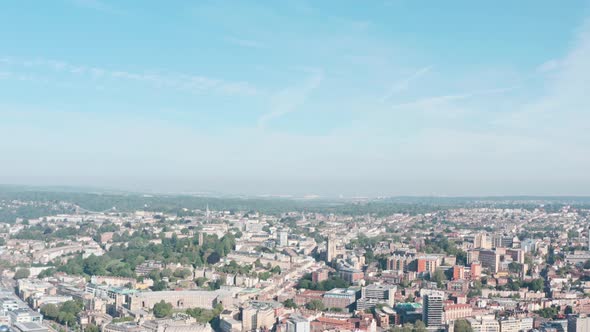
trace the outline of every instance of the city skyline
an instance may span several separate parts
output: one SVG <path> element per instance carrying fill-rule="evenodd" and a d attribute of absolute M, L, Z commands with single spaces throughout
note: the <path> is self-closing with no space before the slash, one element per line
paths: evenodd
<path fill-rule="evenodd" d="M 0 31 L 3 44 L 0 50 L 0 184 L 85 186 L 159 192 L 213 192 L 239 194 L 381 196 L 590 195 L 590 160 L 586 88 L 590 74 L 590 17 L 588 1 L 570 1 L 566 5 L 547 1 L 525 1 L 488 4 L 459 1 L 440 3 L 414 1 L 344 2 L 193 2 L 188 1 L 128 3 L 103 0 L 67 0 L 50 2 L 20 1 L 1 5 L 0 20 L 12 28 Z"/>

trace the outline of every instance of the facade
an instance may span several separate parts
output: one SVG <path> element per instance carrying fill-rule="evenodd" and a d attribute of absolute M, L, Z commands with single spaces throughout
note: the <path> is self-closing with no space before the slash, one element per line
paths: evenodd
<path fill-rule="evenodd" d="M 284 247 L 288 246 L 288 231 L 286 230 L 282 230 L 277 234 L 279 235 L 278 240 L 279 243 L 278 243 L 280 247 Z"/>
<path fill-rule="evenodd" d="M 222 332 L 240 332 L 242 329 L 242 322 L 230 317 L 225 317 L 220 320 L 219 327 Z"/>
<path fill-rule="evenodd" d="M 418 256 L 416 262 L 417 267 L 416 268 L 418 273 L 434 273 L 438 267 L 439 265 L 439 257 L 435 256 L 427 255 L 423 255 L 425 256 Z"/>
<path fill-rule="evenodd" d="M 491 249 L 492 245 L 491 240 L 487 235 L 486 233 L 479 233 L 475 235 L 474 240 L 474 248 L 489 249 Z"/>
<path fill-rule="evenodd" d="M 500 255 L 497 251 L 493 250 L 482 250 L 479 254 L 479 259 L 481 263 L 482 267 L 488 268 L 491 272 L 496 273 L 499 271 L 500 265 Z"/>
<path fill-rule="evenodd" d="M 106 285 L 111 286 L 122 287 L 130 285 L 130 288 L 134 288 L 137 283 L 136 278 L 130 278 L 110 276 L 92 276 L 90 283 L 98 285 Z"/>
<path fill-rule="evenodd" d="M 310 332 L 310 322 L 304 317 L 300 315 L 292 315 L 287 319 L 286 324 L 286 332 Z"/>
<path fill-rule="evenodd" d="M 519 264 L 524 264 L 524 251 L 521 249 L 508 249 L 506 252 L 506 254 L 510 256 L 514 262 L 521 263 Z"/>
<path fill-rule="evenodd" d="M 341 278 L 349 283 L 353 283 L 357 281 L 361 280 L 364 278 L 364 274 L 361 270 L 350 268 L 342 268 L 338 271 Z"/>
<path fill-rule="evenodd" d="M 382 303 L 386 304 L 392 307 L 394 306 L 394 299 L 397 288 L 395 285 L 388 285 L 372 284 L 362 288 L 361 294 L 361 298 L 370 299 L 374 299 Z"/>
<path fill-rule="evenodd" d="M 424 296 L 423 301 L 423 321 L 427 327 L 438 327 L 442 326 L 444 317 L 443 310 L 443 303 L 444 299 L 442 294 L 429 294 Z"/>
<path fill-rule="evenodd" d="M 183 317 L 179 319 L 162 319 L 147 321 L 141 324 L 148 332 L 212 332 L 211 326 L 207 323 L 208 324 L 197 323 L 195 319 L 187 317 Z"/>
<path fill-rule="evenodd" d="M 521 318 L 523 319 L 512 318 L 504 319 L 499 321 L 500 328 L 500 332 L 514 332 L 529 331 L 533 329 L 533 318 L 526 318 Z"/>
<path fill-rule="evenodd" d="M 470 269 L 470 273 L 471 279 L 477 279 L 481 277 L 481 264 L 478 262 L 472 262 L 471 265 Z"/>
<path fill-rule="evenodd" d="M 590 317 L 586 316 L 571 315 L 568 318 L 567 332 L 590 332 Z"/>
<path fill-rule="evenodd" d="M 448 322 L 453 321 L 471 316 L 473 312 L 471 305 L 467 304 L 452 304 L 444 306 L 444 321 Z"/>
<path fill-rule="evenodd" d="M 464 266 L 460 266 L 456 265 L 454 266 L 453 267 L 453 280 L 457 280 L 464 279 L 465 277 L 465 268 Z"/>
<path fill-rule="evenodd" d="M 329 276 L 328 270 L 326 269 L 322 269 L 312 272 L 311 277 L 312 275 L 312 282 L 317 283 L 322 282 L 320 281 L 328 280 Z"/>
<path fill-rule="evenodd" d="M 333 235 L 328 236 L 327 245 L 326 261 L 329 262 L 333 261 L 336 258 L 337 252 L 336 240 Z"/>
<path fill-rule="evenodd" d="M 396 271 L 400 271 L 407 272 L 409 267 L 412 262 L 416 259 L 412 256 L 404 255 L 393 255 L 388 258 L 387 263 L 387 269 L 389 270 Z"/>
<path fill-rule="evenodd" d="M 276 318 L 275 308 L 267 302 L 253 302 L 242 308 L 241 312 L 242 320 L 242 332 L 250 331 L 254 331 L 262 329 L 266 329 L 270 330 L 274 326 Z"/>
<path fill-rule="evenodd" d="M 492 317 L 484 317 L 477 319 L 467 319 L 467 320 L 471 327 L 473 332 L 500 332 L 500 326 L 498 321 Z"/>
<path fill-rule="evenodd" d="M 335 288 L 323 294 L 322 301 L 325 307 L 330 308 L 339 308 L 348 309 L 356 300 L 356 292 L 352 289 L 339 288 Z"/>
<path fill-rule="evenodd" d="M 173 309 L 201 308 L 206 309 L 211 309 L 217 304 L 221 304 L 225 306 L 231 305 L 236 302 L 231 292 L 222 290 L 208 291 L 195 290 L 193 291 L 171 291 L 143 292 L 135 293 L 129 297 L 129 309 L 134 310 L 144 309 L 151 310 L 154 305 L 162 300 L 173 305 Z"/>

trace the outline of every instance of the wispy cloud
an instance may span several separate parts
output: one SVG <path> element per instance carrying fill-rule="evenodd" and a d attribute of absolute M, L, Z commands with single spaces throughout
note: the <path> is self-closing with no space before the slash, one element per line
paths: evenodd
<path fill-rule="evenodd" d="M 391 98 L 394 94 L 399 93 L 408 89 L 411 83 L 426 74 L 432 70 L 432 66 L 427 66 L 419 69 L 412 74 L 408 77 L 394 84 L 384 96 L 380 100 L 382 103 L 386 101 Z"/>
<path fill-rule="evenodd" d="M 108 69 L 94 66 L 73 64 L 64 61 L 38 58 L 33 60 L 4 57 L 0 59 L 0 64 L 12 66 L 18 66 L 24 68 L 41 67 L 57 72 L 86 77 L 97 80 L 100 79 L 110 79 L 142 83 L 158 88 L 169 88 L 193 93 L 214 92 L 230 95 L 254 95 L 259 93 L 258 89 L 252 85 L 246 82 L 236 81 L 228 81 L 220 79 L 203 76 L 178 73 L 140 73 L 121 70 Z"/>
<path fill-rule="evenodd" d="M 564 140 L 564 144 L 570 145 L 590 142 L 589 132 L 586 128 L 590 118 L 588 92 L 588 87 L 590 83 L 590 19 L 587 19 L 576 31 L 576 37 L 569 52 L 562 57 L 547 62 L 539 68 L 545 72 L 550 71 L 552 75 L 547 75 L 543 84 L 545 93 L 522 106 L 520 110 L 507 115 L 497 122 L 511 128 L 521 130 L 528 129 L 532 135 L 538 134 L 542 129 L 547 137 L 555 137 L 558 133 Z M 572 139 L 572 133 L 577 133 L 576 139 Z"/>
<path fill-rule="evenodd" d="M 259 128 L 264 129 L 271 120 L 278 118 L 294 111 L 304 103 L 312 92 L 319 87 L 324 77 L 323 69 L 305 69 L 312 75 L 301 85 L 287 88 L 280 91 L 273 96 L 271 100 L 271 112 L 264 114 L 259 118 L 258 123 Z"/>
<path fill-rule="evenodd" d="M 547 61 L 542 64 L 537 68 L 537 72 L 543 73 L 548 72 L 550 72 L 560 68 L 563 64 L 562 62 L 556 59 L 552 59 Z"/>
<path fill-rule="evenodd" d="M 252 48 L 256 48 L 260 49 L 268 47 L 263 43 L 255 40 L 239 38 L 232 37 L 228 37 L 227 39 L 226 37 L 226 41 L 230 43 L 241 47 Z"/>
<path fill-rule="evenodd" d="M 508 92 L 516 89 L 519 87 L 508 87 L 506 88 L 501 88 L 481 90 L 460 94 L 445 95 L 432 97 L 428 97 L 420 99 L 415 101 L 404 103 L 397 104 L 392 106 L 393 109 L 408 108 L 416 108 L 431 107 L 445 103 L 453 101 L 463 100 L 475 97 L 489 95 L 499 94 Z"/>

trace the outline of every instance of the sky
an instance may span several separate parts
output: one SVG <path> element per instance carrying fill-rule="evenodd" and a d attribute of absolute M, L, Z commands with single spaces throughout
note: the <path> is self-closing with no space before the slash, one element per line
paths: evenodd
<path fill-rule="evenodd" d="M 156 192 L 207 192 L 255 195 L 391 196 L 404 195 L 468 196 L 473 195 L 590 195 L 590 1 L 507 0 L 495 1 L 358 0 L 286 1 L 8 0 L 0 4 L 0 184 L 87 186 Z"/>

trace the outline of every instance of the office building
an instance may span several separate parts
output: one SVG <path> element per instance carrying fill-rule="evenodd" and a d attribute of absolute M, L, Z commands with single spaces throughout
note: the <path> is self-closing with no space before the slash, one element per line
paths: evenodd
<path fill-rule="evenodd" d="M 443 300 L 444 302 L 443 294 L 434 293 L 423 296 L 423 321 L 427 327 L 438 327 L 442 326 L 443 322 Z"/>

